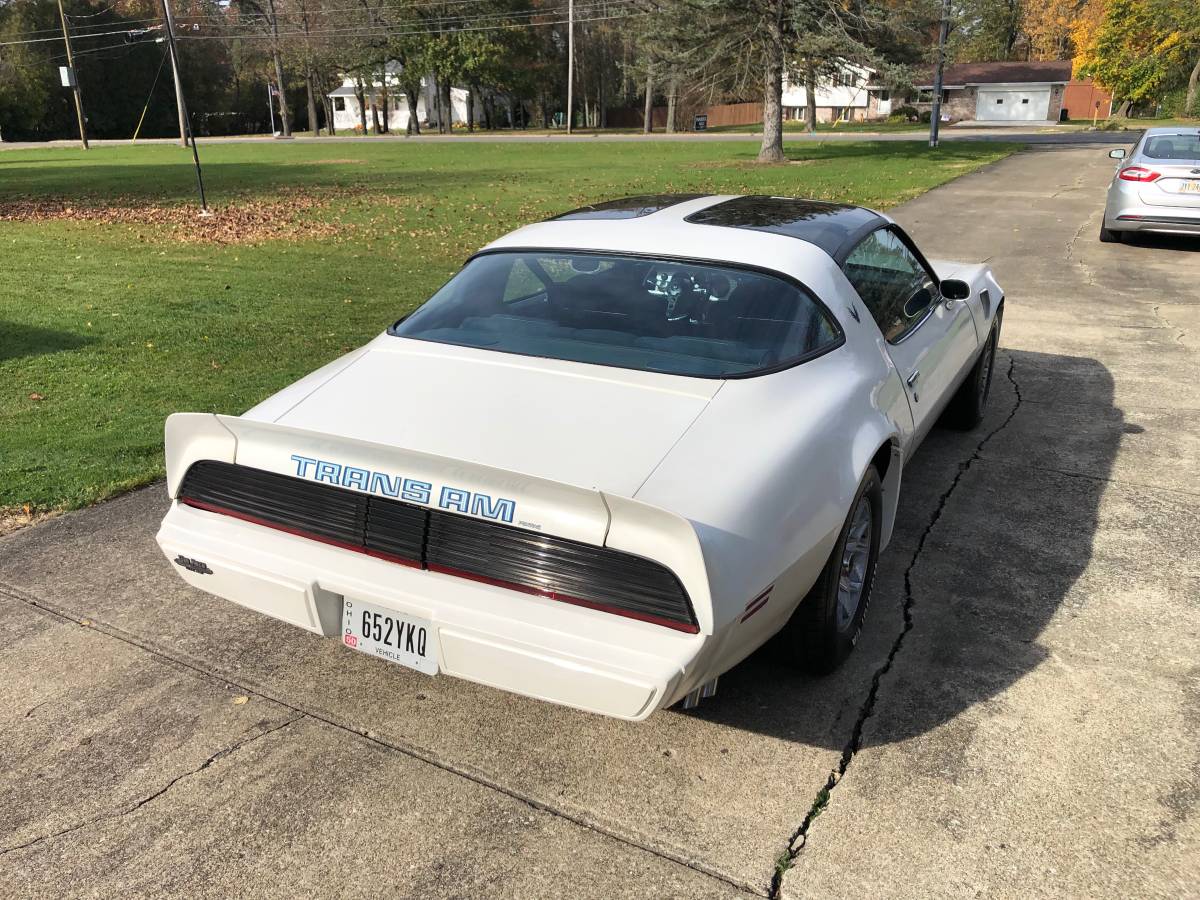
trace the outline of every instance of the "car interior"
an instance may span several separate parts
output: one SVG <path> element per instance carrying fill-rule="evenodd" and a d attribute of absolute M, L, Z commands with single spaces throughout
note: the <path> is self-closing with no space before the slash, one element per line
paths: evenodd
<path fill-rule="evenodd" d="M 481 256 L 393 332 L 402 336 L 525 354 L 686 375 L 717 377 L 766 369 L 803 358 L 836 342 L 840 334 L 825 311 L 799 286 L 770 275 L 728 267 L 631 257 L 506 253 Z"/>
<path fill-rule="evenodd" d="M 1142 154 L 1152 159 L 1175 160 L 1186 162 L 1195 162 L 1200 161 L 1200 134 L 1192 135 L 1179 134 L 1147 138 Z"/>

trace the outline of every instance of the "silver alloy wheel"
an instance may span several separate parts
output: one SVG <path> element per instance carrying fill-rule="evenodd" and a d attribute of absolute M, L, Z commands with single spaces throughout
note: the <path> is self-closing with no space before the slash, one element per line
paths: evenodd
<path fill-rule="evenodd" d="M 984 352 L 982 376 L 979 381 L 978 390 L 978 405 L 981 412 L 986 404 L 992 378 L 994 359 L 995 341 L 994 337 L 990 337 L 985 346 Z"/>
<path fill-rule="evenodd" d="M 837 603 L 837 627 L 840 633 L 850 629 L 862 599 L 870 558 L 873 533 L 873 509 L 869 498 L 864 495 L 855 507 L 846 539 L 839 573 Z"/>

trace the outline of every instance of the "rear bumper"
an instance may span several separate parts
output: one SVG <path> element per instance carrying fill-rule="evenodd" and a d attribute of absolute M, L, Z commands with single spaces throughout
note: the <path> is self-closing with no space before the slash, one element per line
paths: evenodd
<path fill-rule="evenodd" d="M 712 635 L 690 634 L 434 572 L 414 569 L 176 503 L 164 519 L 156 539 L 169 560 L 188 584 L 253 610 L 327 637 L 339 636 L 343 598 L 366 601 L 432 622 L 439 672 L 540 699 L 618 718 L 638 720 L 678 699 L 705 674 L 699 671 L 703 659 L 710 656 Z M 188 568 L 176 561 L 181 556 L 190 563 Z"/>
<path fill-rule="evenodd" d="M 1200 207 L 1158 206 L 1139 203 L 1121 202 L 1124 198 L 1118 195 L 1116 203 L 1111 196 L 1105 210 L 1104 227 L 1111 231 L 1189 234 L 1200 234 Z"/>

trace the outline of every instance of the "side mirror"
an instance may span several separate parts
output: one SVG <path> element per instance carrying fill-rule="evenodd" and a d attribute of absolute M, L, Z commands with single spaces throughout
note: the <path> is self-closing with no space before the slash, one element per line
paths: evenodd
<path fill-rule="evenodd" d="M 948 300 L 965 300 L 969 298 L 971 294 L 971 287 L 966 281 L 950 278 L 952 279 L 943 279 L 940 283 L 941 295 Z"/>
<path fill-rule="evenodd" d="M 1126 157 L 1127 153 L 1126 149 L 1122 148 L 1118 148 L 1109 151 L 1108 156 L 1114 159 L 1123 159 Z"/>

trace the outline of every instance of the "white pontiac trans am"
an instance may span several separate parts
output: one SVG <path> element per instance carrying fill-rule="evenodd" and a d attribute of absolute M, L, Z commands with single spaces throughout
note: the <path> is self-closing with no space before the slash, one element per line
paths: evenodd
<path fill-rule="evenodd" d="M 188 584 L 427 675 L 441 673 L 627 720 L 712 693 L 717 678 L 778 632 L 797 664 L 822 673 L 848 655 L 864 625 L 877 559 L 892 533 L 905 463 L 939 417 L 970 428 L 983 418 L 1003 309 L 1003 295 L 986 266 L 928 261 L 895 222 L 866 208 L 780 197 L 667 195 L 601 203 L 518 229 L 486 247 L 426 303 L 363 347 L 308 375 L 240 416 L 176 414 L 165 425 L 170 508 L 156 539 Z"/>

